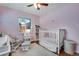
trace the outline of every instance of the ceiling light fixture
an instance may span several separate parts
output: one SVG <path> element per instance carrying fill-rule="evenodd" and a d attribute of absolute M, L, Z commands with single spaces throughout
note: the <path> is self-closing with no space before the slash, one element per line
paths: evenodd
<path fill-rule="evenodd" d="M 34 3 L 34 7 L 37 8 L 37 3 Z"/>
<path fill-rule="evenodd" d="M 34 3 L 34 7 L 39 10 L 40 8 L 40 4 L 38 3 Z"/>
<path fill-rule="evenodd" d="M 40 10 L 41 7 L 45 7 L 48 6 L 48 3 L 35 3 L 33 4 L 27 5 L 27 7 L 29 7 L 33 6 L 38 10 Z"/>

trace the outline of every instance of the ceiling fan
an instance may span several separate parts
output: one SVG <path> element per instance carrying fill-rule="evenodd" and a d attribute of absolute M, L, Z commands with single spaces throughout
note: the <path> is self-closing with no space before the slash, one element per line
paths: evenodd
<path fill-rule="evenodd" d="M 47 7 L 48 5 L 48 3 L 35 3 L 33 4 L 27 5 L 27 7 L 29 7 L 33 6 L 38 10 L 40 10 L 41 7 Z"/>

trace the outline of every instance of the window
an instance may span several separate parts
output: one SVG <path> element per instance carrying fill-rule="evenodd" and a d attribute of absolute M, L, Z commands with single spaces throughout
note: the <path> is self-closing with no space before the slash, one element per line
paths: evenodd
<path fill-rule="evenodd" d="M 24 32 L 29 29 L 30 31 L 31 27 L 31 19 L 27 18 L 19 17 L 18 20 L 20 29 L 19 30 L 20 32 Z"/>

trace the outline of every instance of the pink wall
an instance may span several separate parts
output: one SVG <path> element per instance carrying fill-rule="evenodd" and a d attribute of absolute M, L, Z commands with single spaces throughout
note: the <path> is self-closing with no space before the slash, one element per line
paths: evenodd
<path fill-rule="evenodd" d="M 0 16 L 0 32 L 1 30 L 1 14 Z"/>
<path fill-rule="evenodd" d="M 1 23 L 2 23 L 1 17 L 2 15 L 2 9 L 0 7 L 0 33 L 2 29 Z"/>
<path fill-rule="evenodd" d="M 67 37 L 68 39 L 76 41 L 78 45 L 77 48 L 76 52 L 77 51 L 79 54 L 79 4 L 69 4 L 53 12 L 53 10 L 50 10 L 52 11 L 48 14 L 41 17 L 40 18 L 40 26 L 45 29 L 51 30 L 59 28 L 66 28 L 67 32 Z"/>
<path fill-rule="evenodd" d="M 21 33 L 19 33 L 19 26 L 18 26 L 18 21 L 17 20 L 18 17 L 26 17 L 26 18 L 31 18 L 32 21 L 32 30 L 33 30 L 32 33 L 33 33 L 33 36 L 35 38 L 35 29 L 34 29 L 34 26 L 35 24 L 39 24 L 38 19 L 39 19 L 39 16 L 33 15 L 33 14 L 30 14 L 25 12 L 22 12 L 17 10 L 11 9 L 10 8 L 2 7 L 2 6 L 0 6 L 0 14 L 1 16 L 0 15 L 1 19 L 0 19 L 0 22 L 1 22 L 0 25 L 2 25 L 2 28 L 0 28 L 0 29 L 3 29 L 3 32 L 6 32 L 7 34 L 10 34 L 11 36 L 13 36 L 13 37 L 18 37 L 19 39 L 22 39 Z M 1 21 L 2 21 L 2 22 Z M 2 24 L 1 24 L 2 23 Z"/>

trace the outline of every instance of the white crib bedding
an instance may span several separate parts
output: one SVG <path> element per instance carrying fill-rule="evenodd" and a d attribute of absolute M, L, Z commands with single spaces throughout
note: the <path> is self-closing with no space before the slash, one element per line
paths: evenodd
<path fill-rule="evenodd" d="M 53 52 L 57 52 L 57 45 L 53 43 L 52 42 L 52 46 L 51 43 L 45 41 L 41 41 L 39 42 L 40 44 L 41 45 L 46 48 Z"/>
<path fill-rule="evenodd" d="M 46 38 L 42 38 L 44 39 L 40 39 L 40 41 L 44 41 L 48 42 L 52 44 L 53 42 L 53 44 L 57 44 L 59 43 L 55 40 L 57 39 Z"/>
<path fill-rule="evenodd" d="M 0 56 L 10 52 L 11 48 L 10 50 L 10 45 L 9 38 L 6 36 L 2 37 L 0 37 Z"/>
<path fill-rule="evenodd" d="M 7 40 L 6 37 L 0 37 L 0 47 L 6 44 Z"/>

